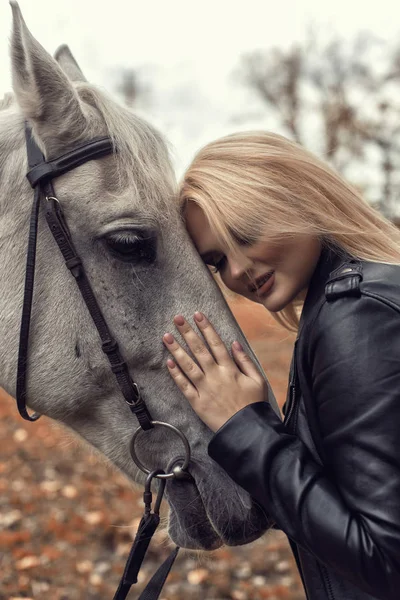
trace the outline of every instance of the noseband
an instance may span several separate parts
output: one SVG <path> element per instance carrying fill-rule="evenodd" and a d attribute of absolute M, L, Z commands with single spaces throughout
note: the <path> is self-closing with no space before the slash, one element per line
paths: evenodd
<path fill-rule="evenodd" d="M 40 203 L 44 204 L 45 217 L 50 230 L 63 256 L 65 263 L 75 280 L 100 337 L 102 350 L 107 357 L 114 376 L 127 405 L 138 420 L 139 426 L 134 433 L 130 445 L 131 457 L 141 470 L 148 474 L 144 493 L 145 513 L 141 522 L 126 565 L 124 574 L 113 600 L 124 600 L 132 584 L 136 583 L 139 570 L 151 538 L 159 522 L 158 511 L 165 485 L 165 479 L 175 477 L 180 478 L 191 477 L 186 472 L 190 458 L 190 446 L 184 434 L 174 426 L 160 421 L 153 421 L 137 384 L 132 380 L 117 343 L 112 336 L 96 299 L 80 258 L 75 249 L 60 203 L 55 194 L 52 180 L 91 160 L 95 160 L 114 153 L 116 148 L 109 137 L 98 138 L 83 144 L 57 158 L 47 161 L 34 140 L 30 129 L 26 124 L 25 132 L 29 171 L 26 177 L 34 190 L 34 198 L 30 220 L 23 303 L 19 342 L 16 393 L 17 406 L 21 416 L 28 421 L 35 421 L 41 416 L 37 413 L 29 414 L 27 410 L 27 379 L 29 336 L 34 285 L 36 250 Z M 151 471 L 142 464 L 136 455 L 135 442 L 139 433 L 152 429 L 156 426 L 165 427 L 174 432 L 183 442 L 185 453 L 183 464 L 174 468 L 170 474 L 161 470 Z M 155 574 L 143 594 L 143 600 L 157 600 L 178 551 L 177 547 Z M 153 512 L 151 510 L 151 483 L 154 477 L 161 479 L 158 496 Z"/>

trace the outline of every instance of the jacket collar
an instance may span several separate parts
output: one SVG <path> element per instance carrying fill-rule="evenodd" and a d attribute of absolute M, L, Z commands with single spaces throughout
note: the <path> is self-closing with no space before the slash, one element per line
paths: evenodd
<path fill-rule="evenodd" d="M 336 269 L 344 262 L 350 258 L 348 254 L 343 250 L 337 250 L 323 246 L 318 263 L 311 278 L 301 315 L 299 330 L 299 336 L 305 322 L 309 319 L 314 307 L 322 301 L 325 297 L 325 286 L 332 272 Z"/>

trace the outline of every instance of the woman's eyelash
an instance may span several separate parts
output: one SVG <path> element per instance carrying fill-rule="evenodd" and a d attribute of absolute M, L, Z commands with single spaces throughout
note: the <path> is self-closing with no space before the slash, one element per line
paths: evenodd
<path fill-rule="evenodd" d="M 216 273 L 218 272 L 225 266 L 226 262 L 226 258 L 224 255 L 220 260 L 215 262 L 215 264 L 208 263 L 208 266 L 211 268 L 212 272 Z"/>

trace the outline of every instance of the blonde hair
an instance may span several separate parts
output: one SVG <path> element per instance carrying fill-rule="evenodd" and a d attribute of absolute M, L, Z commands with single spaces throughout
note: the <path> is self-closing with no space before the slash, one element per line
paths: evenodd
<path fill-rule="evenodd" d="M 244 239 L 251 243 L 262 239 L 272 241 L 303 234 L 318 236 L 324 246 L 363 260 L 393 264 L 400 264 L 400 231 L 364 200 L 360 192 L 320 159 L 300 145 L 279 135 L 268 132 L 246 132 L 230 135 L 212 142 L 199 151 L 184 175 L 180 190 L 179 201 L 183 217 L 188 201 L 194 202 L 203 210 L 213 232 L 231 252 L 241 253 L 239 240 Z M 300 303 L 293 302 L 277 313 L 270 314 L 287 329 L 294 331 L 298 328 Z"/>

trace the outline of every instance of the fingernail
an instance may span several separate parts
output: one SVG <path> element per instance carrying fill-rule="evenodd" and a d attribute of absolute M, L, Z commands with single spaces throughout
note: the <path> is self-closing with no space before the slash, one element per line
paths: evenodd
<path fill-rule="evenodd" d="M 204 315 L 201 312 L 196 312 L 194 315 L 194 319 L 195 317 L 196 321 L 200 321 L 199 322 L 203 320 L 204 319 Z"/>
<path fill-rule="evenodd" d="M 179 315 L 178 315 L 174 317 L 174 323 L 179 326 L 182 326 L 184 323 L 185 322 L 183 316 Z"/>
<path fill-rule="evenodd" d="M 166 333 L 163 337 L 163 338 L 166 342 L 170 344 L 173 343 L 174 339 L 173 335 L 170 333 Z"/>
<path fill-rule="evenodd" d="M 244 351 L 242 346 L 238 341 L 234 341 L 233 346 L 235 349 L 236 350 L 244 352 L 242 351 Z"/>
<path fill-rule="evenodd" d="M 176 367 L 176 365 L 173 360 L 169 359 L 168 358 L 167 363 L 168 367 L 172 369 Z"/>

